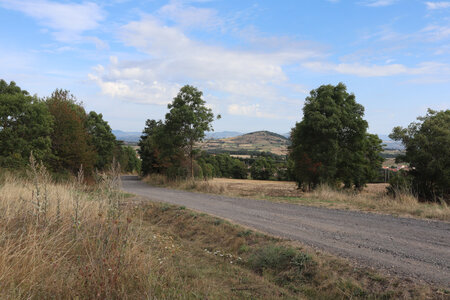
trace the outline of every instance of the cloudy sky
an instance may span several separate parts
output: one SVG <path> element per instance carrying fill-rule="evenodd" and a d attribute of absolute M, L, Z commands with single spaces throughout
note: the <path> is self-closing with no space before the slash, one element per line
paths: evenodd
<path fill-rule="evenodd" d="M 245 132 L 265 129 L 281 133 L 288 132 L 301 117 L 304 100 L 311 90 L 323 84 L 345 83 L 349 92 L 354 93 L 358 102 L 364 105 L 371 132 L 385 135 L 396 125 L 405 126 L 428 109 L 450 109 L 450 1 L 388 0 L 287 0 L 280 1 L 216 0 L 129 1 L 125 0 L 95 1 L 0 0 L 0 78 L 15 82 L 21 87 L 41 97 L 48 96 L 56 88 L 69 89 L 88 109 L 102 113 L 114 130 L 141 131 L 147 118 L 163 119 L 167 106 L 182 85 L 191 84 L 203 91 L 205 99 L 214 112 L 222 114 L 222 119 L 214 123 L 215 131 L 231 130 Z"/>

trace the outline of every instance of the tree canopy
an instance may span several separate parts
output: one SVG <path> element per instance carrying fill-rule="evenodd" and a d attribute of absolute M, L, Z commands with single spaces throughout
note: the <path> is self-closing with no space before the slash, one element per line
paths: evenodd
<path fill-rule="evenodd" d="M 415 193 L 417 193 L 421 199 L 436 201 L 442 199 L 448 202 L 450 201 L 450 110 L 440 111 L 436 111 L 429 109 L 427 114 L 423 117 L 418 117 L 418 122 L 411 123 L 407 128 L 395 127 L 389 137 L 401 142 L 405 145 L 406 151 L 405 155 L 399 157 L 398 160 L 410 163 L 410 171 L 408 172 L 412 177 L 413 181 L 411 187 Z"/>
<path fill-rule="evenodd" d="M 45 104 L 41 100 L 34 96 L 30 96 L 28 92 L 20 88 L 13 82 L 7 83 L 3 80 L 0 80 L 0 166 L 14 168 L 24 166 L 27 162 L 31 152 L 39 160 L 47 161 L 52 153 L 50 149 L 51 143 L 50 135 L 52 131 L 53 120 Z"/>
<path fill-rule="evenodd" d="M 98 114 L 92 110 L 87 116 L 86 120 L 86 124 L 87 130 L 91 137 L 91 143 L 94 147 L 97 155 L 96 156 L 95 168 L 102 170 L 104 169 L 112 163 L 114 152 L 114 148 L 116 144 L 116 139 L 108 123 L 103 118 L 102 114 Z"/>
<path fill-rule="evenodd" d="M 52 151 L 54 155 L 54 159 L 51 164 L 55 171 L 65 169 L 75 173 L 79 170 L 80 166 L 83 165 L 83 169 L 88 173 L 93 171 L 96 158 L 95 150 L 91 143 L 91 137 L 86 128 L 86 114 L 84 108 L 77 102 L 75 97 L 66 90 L 60 90 L 56 89 L 46 101 L 48 108 L 54 119 L 55 126 L 52 135 Z"/>
<path fill-rule="evenodd" d="M 195 143 L 203 139 L 206 131 L 212 130 L 211 123 L 214 119 L 214 115 L 210 109 L 206 107 L 206 103 L 202 98 L 203 93 L 193 86 L 186 85 L 182 87 L 177 95 L 168 106 L 169 111 L 165 117 L 165 121 L 147 120 L 146 125 L 139 143 L 140 148 L 139 153 L 142 160 L 142 173 L 145 175 L 152 173 L 162 173 L 174 177 L 184 177 L 188 174 L 194 178 L 194 158 L 196 151 L 194 147 Z"/>
<path fill-rule="evenodd" d="M 370 180 L 375 170 L 381 167 L 382 158 L 378 155 L 381 150 L 381 140 L 375 135 L 367 134 L 368 123 L 363 119 L 364 113 L 364 107 L 356 102 L 355 95 L 347 93 L 345 84 L 339 82 L 338 86 L 324 85 L 310 92 L 310 96 L 306 98 L 303 110 L 303 120 L 297 123 L 291 132 L 292 145 L 290 149 L 290 155 L 294 162 L 295 166 L 294 170 L 296 179 L 301 188 L 310 189 L 321 183 L 336 185 L 343 182 L 346 188 L 353 186 L 358 189 L 362 187 Z"/>
<path fill-rule="evenodd" d="M 166 125 L 168 129 L 173 135 L 177 137 L 179 143 L 188 155 L 190 162 L 190 174 L 192 178 L 194 175 L 193 165 L 194 149 L 195 143 L 203 139 L 205 135 L 205 131 L 211 131 L 212 129 L 211 123 L 214 119 L 214 115 L 211 110 L 205 106 L 206 102 L 202 99 L 203 93 L 193 86 L 185 85 L 180 90 L 178 94 L 168 106 L 169 111 L 166 115 Z"/>

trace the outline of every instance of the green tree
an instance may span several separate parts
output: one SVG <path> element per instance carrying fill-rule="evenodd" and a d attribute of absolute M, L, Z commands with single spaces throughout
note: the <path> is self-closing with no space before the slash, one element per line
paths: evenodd
<path fill-rule="evenodd" d="M 118 142 L 117 145 L 118 149 L 116 149 L 116 151 L 115 155 L 118 162 L 120 163 L 121 169 L 124 172 L 130 173 L 135 172 L 140 173 L 141 169 L 141 162 L 137 156 L 137 154 L 135 150 L 130 146 L 125 146 L 122 142 Z"/>
<path fill-rule="evenodd" d="M 306 190 L 316 187 L 320 182 L 335 185 L 342 183 L 348 188 L 353 186 L 358 189 L 362 187 L 370 180 L 374 170 L 381 167 L 381 161 L 376 158 L 380 150 L 380 140 L 367 133 L 368 123 L 363 119 L 364 111 L 363 106 L 357 103 L 354 95 L 347 92 L 344 84 L 340 83 L 336 85 L 323 85 L 310 92 L 310 96 L 306 98 L 303 110 L 303 120 L 297 123 L 291 133 L 292 145 L 290 149 L 290 155 L 295 165 L 295 176 L 299 186 Z"/>
<path fill-rule="evenodd" d="M 52 163 L 53 168 L 57 171 L 68 170 L 76 174 L 82 164 L 85 173 L 90 174 L 93 170 L 96 158 L 96 153 L 94 148 L 91 143 L 91 138 L 86 127 L 86 114 L 84 109 L 81 104 L 77 102 L 75 97 L 66 90 L 62 90 L 56 89 L 46 101 L 48 108 L 54 119 L 54 129 L 52 133 L 52 151 L 55 157 Z"/>
<path fill-rule="evenodd" d="M 91 142 L 95 149 L 97 156 L 95 164 L 96 169 L 103 170 L 110 165 L 113 159 L 113 155 L 116 139 L 108 123 L 109 122 L 104 121 L 102 114 L 98 114 L 92 110 L 87 116 L 86 122 L 86 126 L 91 138 Z"/>
<path fill-rule="evenodd" d="M 50 135 L 52 131 L 52 126 L 53 120 L 45 104 L 36 97 L 30 96 L 28 92 L 20 88 L 13 82 L 8 83 L 0 79 L 0 166 L 5 167 L 17 168 L 26 165 L 32 150 L 36 159 L 44 161 L 48 160 L 51 154 L 51 142 Z"/>
<path fill-rule="evenodd" d="M 429 109 L 427 114 L 423 117 L 418 117 L 418 122 L 411 123 L 407 128 L 395 127 L 389 137 L 398 141 L 402 141 L 406 148 L 406 154 L 397 160 L 404 161 L 410 163 L 410 169 L 409 173 L 413 180 L 411 187 L 422 199 L 434 201 L 441 199 L 450 202 L 450 110 L 440 111 L 436 111 Z"/>
<path fill-rule="evenodd" d="M 194 176 L 194 156 L 195 152 L 194 145 L 205 137 L 205 131 L 211 131 L 212 129 L 211 123 L 214 119 L 214 115 L 211 110 L 205 106 L 206 102 L 202 98 L 203 93 L 193 86 L 187 85 L 180 89 L 178 94 L 168 106 L 170 111 L 166 115 L 166 126 L 171 135 L 177 138 L 179 143 L 184 150 L 190 161 L 190 175 L 192 179 Z"/>
<path fill-rule="evenodd" d="M 231 172 L 232 178 L 237 179 L 247 179 L 248 175 L 248 169 L 246 164 L 238 159 L 233 159 L 232 167 L 231 168 Z"/>
<path fill-rule="evenodd" d="M 253 179 L 260 180 L 266 180 L 270 179 L 273 175 L 275 170 L 273 160 L 270 158 L 262 157 L 258 157 L 251 166 L 250 168 L 250 172 Z"/>

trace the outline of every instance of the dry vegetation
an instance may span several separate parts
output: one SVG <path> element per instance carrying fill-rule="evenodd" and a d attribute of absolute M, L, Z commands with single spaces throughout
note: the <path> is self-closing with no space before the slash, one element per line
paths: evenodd
<path fill-rule="evenodd" d="M 355 269 L 344 261 L 242 228 L 219 219 L 187 210 L 183 207 L 141 202 L 137 199 L 126 198 L 118 189 L 120 183 L 117 169 L 98 177 L 98 186 L 85 187 L 81 173 L 75 182 L 54 184 L 43 167 L 34 163 L 34 171 L 27 177 L 20 178 L 0 171 L 0 299 L 186 299 L 242 299 L 349 298 L 446 298 L 447 292 L 411 282 L 383 276 L 364 269 Z"/>
<path fill-rule="evenodd" d="M 439 204 L 435 203 L 425 203 L 419 202 L 417 198 L 406 192 L 400 193 L 394 198 L 386 194 L 386 190 L 387 184 L 368 184 L 366 188 L 360 193 L 356 193 L 352 191 L 345 191 L 333 189 L 327 186 L 323 186 L 312 192 L 304 193 L 299 190 L 294 182 L 249 180 L 217 178 L 206 181 L 168 181 L 163 176 L 155 175 L 144 178 L 148 183 L 201 192 L 226 195 L 238 197 L 247 197 L 272 201 L 333 208 L 342 209 L 360 210 L 365 211 L 391 214 L 401 216 L 426 218 L 450 221 L 450 207 L 444 203 Z"/>

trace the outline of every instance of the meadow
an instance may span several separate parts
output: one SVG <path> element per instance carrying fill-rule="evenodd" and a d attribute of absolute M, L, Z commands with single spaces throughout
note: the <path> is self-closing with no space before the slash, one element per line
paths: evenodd
<path fill-rule="evenodd" d="M 446 221 L 450 221 L 450 207 L 444 203 L 439 203 L 421 202 L 413 195 L 405 191 L 398 192 L 395 198 L 387 194 L 386 189 L 388 185 L 383 183 L 377 184 L 369 184 L 359 193 L 352 190 L 346 191 L 332 188 L 326 185 L 322 186 L 311 192 L 303 192 L 297 188 L 296 182 L 240 179 L 215 178 L 207 181 L 198 180 L 193 182 L 188 180 L 176 181 L 169 181 L 164 176 L 156 175 L 150 175 L 143 180 L 153 184 L 194 191 L 238 197 L 246 197 L 271 201 L 304 205 L 341 209 L 357 210 L 369 212 L 392 214 L 396 216 L 411 217 L 434 219 Z"/>

